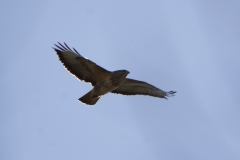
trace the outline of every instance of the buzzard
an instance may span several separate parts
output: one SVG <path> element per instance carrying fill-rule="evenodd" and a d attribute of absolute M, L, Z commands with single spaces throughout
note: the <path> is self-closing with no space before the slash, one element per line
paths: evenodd
<path fill-rule="evenodd" d="M 74 48 L 71 50 L 65 42 L 63 46 L 60 42 L 57 46 L 55 43 L 56 48 L 53 48 L 56 52 L 60 60 L 68 71 L 74 75 L 80 80 L 91 83 L 94 88 L 86 94 L 80 98 L 78 100 L 88 105 L 94 105 L 100 98 L 102 96 L 110 92 L 113 93 L 125 95 L 147 95 L 155 97 L 163 98 L 168 99 L 165 97 L 174 96 L 175 91 L 166 92 L 152 85 L 145 82 L 132 79 L 126 78 L 130 72 L 126 70 L 119 70 L 111 72 L 99 66 L 93 62 L 81 56 Z"/>

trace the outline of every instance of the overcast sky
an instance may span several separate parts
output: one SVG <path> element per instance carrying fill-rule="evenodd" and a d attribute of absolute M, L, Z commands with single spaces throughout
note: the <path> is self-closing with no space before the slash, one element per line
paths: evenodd
<path fill-rule="evenodd" d="M 240 1 L 236 0 L 223 1 L 209 0 L 182 1 L 176 0 L 115 1 L 105 0 L 99 1 L 93 0 L 83 1 L 79 0 L 59 1 L 55 0 L 37 1 L 28 0 L 24 1 L 0 1 L 1 38 L 0 69 L 1 74 L 0 83 L 0 160 L 7 160 L 80 160 L 195 160 L 240 160 L 240 101 L 239 96 L 240 84 Z M 66 42 L 69 47 L 73 47 L 83 56 L 88 58 L 99 65 L 111 71 L 122 69 L 130 71 L 129 78 L 145 81 L 165 91 L 176 90 L 176 96 L 167 100 L 146 96 L 125 96 L 110 94 L 103 96 L 95 106 L 90 107 L 76 100 L 92 89 L 91 85 L 80 81 L 64 69 L 52 47 L 58 42 Z"/>

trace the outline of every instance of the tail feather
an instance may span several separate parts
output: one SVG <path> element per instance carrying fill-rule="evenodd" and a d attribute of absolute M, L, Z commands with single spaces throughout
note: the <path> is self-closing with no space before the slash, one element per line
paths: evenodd
<path fill-rule="evenodd" d="M 89 91 L 89 92 L 80 98 L 78 100 L 82 102 L 83 103 L 87 104 L 88 105 L 94 105 L 100 98 L 101 97 L 93 98 L 92 99 L 91 91 Z"/>

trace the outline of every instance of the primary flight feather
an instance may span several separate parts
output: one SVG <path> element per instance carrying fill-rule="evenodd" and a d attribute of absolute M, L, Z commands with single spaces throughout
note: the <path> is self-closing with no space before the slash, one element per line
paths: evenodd
<path fill-rule="evenodd" d="M 80 98 L 78 100 L 88 105 L 94 105 L 98 101 L 101 96 L 110 92 L 118 94 L 127 95 L 145 95 L 168 99 L 165 97 L 174 96 L 175 91 L 166 92 L 152 85 L 145 82 L 126 78 L 130 72 L 126 70 L 119 70 L 112 72 L 105 69 L 99 66 L 93 62 L 83 57 L 74 49 L 69 48 L 67 44 L 62 45 L 61 43 L 55 44 L 56 48 L 53 48 L 56 52 L 60 60 L 68 71 L 74 75 L 80 80 L 91 83 L 94 88 L 86 94 Z"/>

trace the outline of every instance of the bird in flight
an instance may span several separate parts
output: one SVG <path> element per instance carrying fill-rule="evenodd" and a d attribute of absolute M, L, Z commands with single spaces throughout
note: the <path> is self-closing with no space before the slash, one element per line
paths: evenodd
<path fill-rule="evenodd" d="M 88 105 L 94 105 L 100 98 L 102 96 L 110 92 L 112 93 L 126 95 L 146 95 L 161 98 L 168 99 L 165 97 L 175 96 L 173 95 L 177 92 L 173 91 L 166 92 L 152 85 L 145 82 L 132 79 L 126 78 L 130 72 L 126 70 L 119 70 L 111 72 L 103 68 L 91 61 L 85 58 L 78 53 L 74 48 L 71 50 L 65 42 L 63 46 L 60 42 L 57 46 L 55 43 L 56 48 L 53 48 L 56 52 L 60 60 L 68 71 L 74 75 L 79 79 L 92 84 L 93 89 L 77 100 Z"/>

